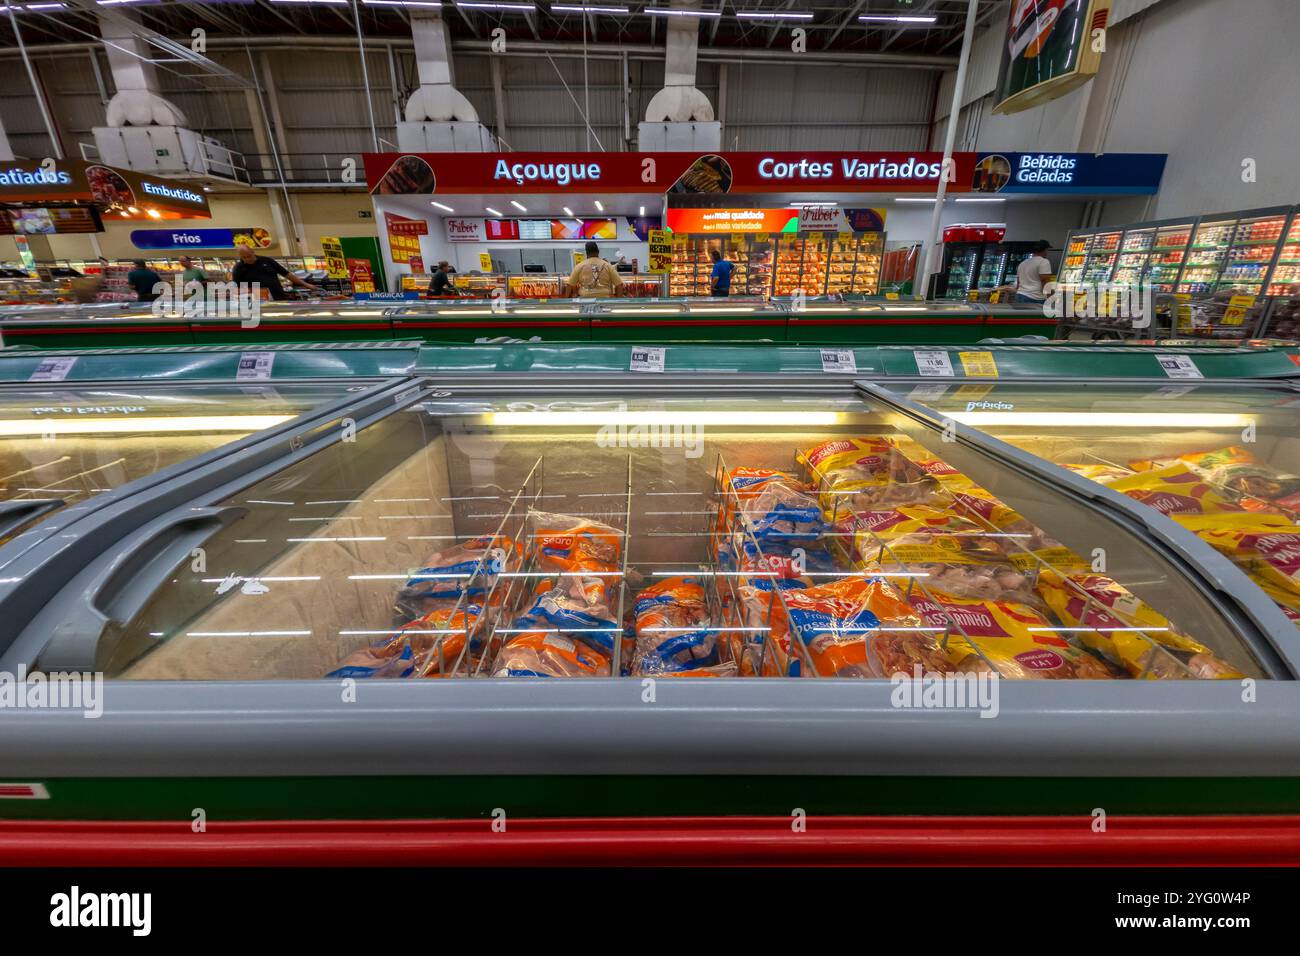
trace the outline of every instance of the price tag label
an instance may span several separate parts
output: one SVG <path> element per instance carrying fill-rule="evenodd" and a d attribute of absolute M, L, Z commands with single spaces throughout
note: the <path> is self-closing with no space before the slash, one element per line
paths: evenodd
<path fill-rule="evenodd" d="M 272 352 L 241 353 L 236 377 L 236 381 L 258 381 L 270 379 L 276 352 Z"/>
<path fill-rule="evenodd" d="M 666 349 L 662 347 L 633 347 L 631 351 L 629 370 L 635 372 L 654 372 L 661 373 L 665 371 Z"/>
<path fill-rule="evenodd" d="M 851 373 L 856 374 L 858 371 L 855 354 L 852 350 L 844 349 L 820 349 L 822 368 L 824 372 L 833 373 Z"/>
<path fill-rule="evenodd" d="M 885 297 L 887 300 L 896 301 L 900 299 L 899 293 L 895 292 L 886 292 Z"/>
<path fill-rule="evenodd" d="M 954 377 L 954 370 L 949 355 L 947 351 L 914 351 L 914 355 L 919 375 L 930 377 Z"/>
<path fill-rule="evenodd" d="M 1255 295 L 1235 295 L 1230 298 L 1221 323 L 1226 326 L 1239 326 L 1243 324 L 1246 315 L 1255 303 L 1256 299 Z"/>
<path fill-rule="evenodd" d="M 971 352 L 959 352 L 959 357 L 964 371 L 967 377 L 998 377 L 997 365 L 992 353 L 988 351 L 973 351 Z"/>
<path fill-rule="evenodd" d="M 52 381 L 64 381 L 77 360 L 77 356 L 69 357 L 52 358 L 41 360 L 27 381 L 33 382 Z"/>
<path fill-rule="evenodd" d="M 1185 379 L 1194 378 L 1199 379 L 1204 377 L 1189 355 L 1160 355 L 1157 360 L 1168 377 L 1178 379 Z"/>

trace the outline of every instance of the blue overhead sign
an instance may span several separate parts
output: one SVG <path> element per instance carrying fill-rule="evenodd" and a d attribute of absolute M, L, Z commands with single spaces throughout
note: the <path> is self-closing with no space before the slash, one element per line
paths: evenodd
<path fill-rule="evenodd" d="M 1158 190 L 1167 158 L 1166 154 L 1136 153 L 1103 154 L 1048 152 L 979 153 L 970 189 L 979 192 L 1053 194 L 1155 194 Z"/>
<path fill-rule="evenodd" d="M 177 229 L 133 230 L 130 237 L 132 243 L 137 249 L 146 250 L 216 249 L 235 249 L 234 229 Z"/>

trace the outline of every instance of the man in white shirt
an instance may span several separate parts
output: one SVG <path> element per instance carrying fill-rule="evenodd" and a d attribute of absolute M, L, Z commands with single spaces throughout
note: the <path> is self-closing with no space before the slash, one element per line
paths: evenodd
<path fill-rule="evenodd" d="M 1045 254 L 1051 245 L 1045 240 L 1041 240 L 1036 244 L 1034 253 L 1017 265 L 1016 275 L 1017 281 L 1014 301 L 1018 303 L 1041 304 L 1047 298 L 1043 286 L 1054 279 L 1051 265 Z"/>

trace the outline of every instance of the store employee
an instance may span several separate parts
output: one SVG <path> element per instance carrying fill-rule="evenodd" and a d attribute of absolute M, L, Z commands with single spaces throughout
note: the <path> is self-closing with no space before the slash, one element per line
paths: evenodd
<path fill-rule="evenodd" d="M 1042 304 L 1045 300 L 1046 294 L 1044 290 L 1045 284 L 1053 280 L 1052 267 L 1045 254 L 1050 244 L 1044 239 L 1036 243 L 1034 253 L 1017 265 L 1016 278 L 1015 302 L 1025 304 Z"/>
<path fill-rule="evenodd" d="M 622 279 L 611 264 L 599 256 L 598 244 L 594 242 L 587 242 L 585 248 L 585 258 L 573 270 L 567 282 L 568 294 L 584 297 L 605 297 L 616 296 L 623 290 L 624 284 Z"/>
<path fill-rule="evenodd" d="M 460 293 L 450 279 L 451 266 L 446 260 L 439 262 L 430 282 L 426 295 L 429 299 L 435 297 L 456 296 Z"/>
<path fill-rule="evenodd" d="M 720 251 L 716 249 L 711 249 L 710 254 L 713 264 L 711 276 L 711 295 L 718 297 L 725 297 L 729 295 L 732 274 L 734 267 L 733 263 L 722 258 Z"/>
<path fill-rule="evenodd" d="M 250 248 L 242 247 L 239 252 L 239 259 L 232 271 L 232 280 L 237 283 L 258 283 L 260 287 L 267 290 L 271 298 L 278 301 L 287 299 L 287 294 L 279 280 L 281 276 L 285 277 L 294 285 L 319 293 L 320 289 L 302 280 L 285 269 L 283 265 L 270 257 L 258 256 Z"/>

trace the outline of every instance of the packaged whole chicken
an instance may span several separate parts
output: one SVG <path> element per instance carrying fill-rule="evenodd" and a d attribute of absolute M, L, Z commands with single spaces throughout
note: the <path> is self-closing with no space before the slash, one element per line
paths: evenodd
<path fill-rule="evenodd" d="M 510 636 L 497 655 L 493 677 L 590 677 L 609 676 L 611 664 L 609 657 L 587 645 L 562 634 L 551 632 L 532 631 Z"/>
<path fill-rule="evenodd" d="M 881 510 L 905 504 L 917 504 L 930 501 L 938 488 L 938 482 L 903 454 L 891 440 L 881 437 L 831 440 L 799 453 L 797 459 L 810 475 L 823 509 L 833 524 L 848 512 Z"/>
<path fill-rule="evenodd" d="M 413 572 L 397 595 L 395 604 L 400 618 L 417 617 L 464 596 L 480 602 L 492 591 L 501 572 L 517 566 L 517 548 L 512 540 L 504 536 L 480 536 L 444 549 L 429 556 L 422 567 Z"/>
<path fill-rule="evenodd" d="M 744 538 L 732 537 L 719 544 L 718 565 L 724 570 L 739 570 L 772 577 L 793 578 L 811 574 L 828 574 L 840 570 L 840 566 L 829 549 L 823 544 L 803 546 L 799 545 L 785 546 L 773 543 L 763 546 L 761 552 L 752 541 Z"/>
<path fill-rule="evenodd" d="M 742 533 L 746 531 L 765 545 L 769 542 L 789 544 L 814 541 L 825 532 L 820 505 L 803 483 L 789 473 L 773 469 L 738 467 L 727 473 L 724 499 L 719 513 L 723 528 L 731 528 L 738 517 L 743 524 Z"/>
<path fill-rule="evenodd" d="M 622 532 L 602 522 L 574 516 L 529 510 L 526 521 L 530 530 L 530 546 L 543 570 L 571 573 L 587 571 L 617 572 L 619 568 L 623 536 Z"/>
<path fill-rule="evenodd" d="M 1001 677 L 1013 679 L 1107 679 L 1125 676 L 1123 672 L 1059 636 L 1058 629 L 1033 607 L 1016 602 L 984 601 L 942 596 L 931 597 L 913 594 L 911 604 L 927 626 L 950 629 L 945 646 L 941 634 L 932 636 L 960 672 L 987 670 L 990 663 Z"/>
<path fill-rule="evenodd" d="M 719 656 L 719 630 L 713 625 L 702 585 L 697 577 L 684 576 L 663 579 L 641 590 L 634 605 L 636 642 L 631 669 L 632 676 L 648 676 L 685 671 L 717 663 Z"/>
<path fill-rule="evenodd" d="M 1064 575 L 1046 570 L 1040 577 L 1037 588 L 1050 610 L 1063 625 L 1074 627 L 1095 627 L 1100 630 L 1079 634 L 1079 641 L 1134 677 L 1154 679 L 1241 679 L 1245 675 L 1177 628 L 1167 619 L 1109 577 L 1093 573 Z M 1134 627 L 1150 627 L 1151 631 L 1135 632 Z"/>

